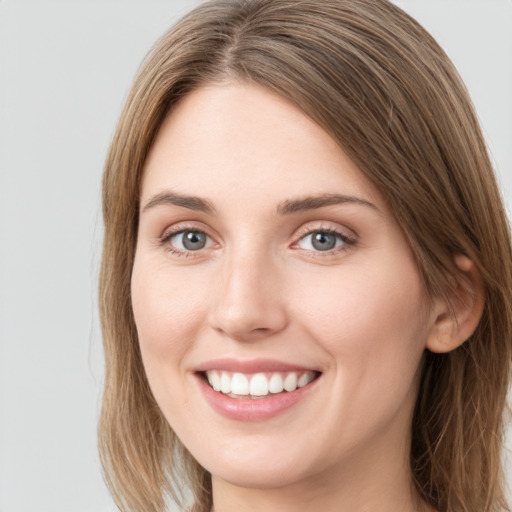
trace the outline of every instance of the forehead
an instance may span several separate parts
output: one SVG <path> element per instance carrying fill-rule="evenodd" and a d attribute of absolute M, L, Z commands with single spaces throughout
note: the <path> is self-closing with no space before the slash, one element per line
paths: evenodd
<path fill-rule="evenodd" d="M 142 202 L 154 194 L 168 189 L 210 197 L 215 195 L 221 200 L 242 192 L 250 195 L 278 201 L 285 195 L 323 194 L 335 192 L 363 196 L 368 200 L 376 201 L 380 199 L 377 191 L 329 134 L 285 99 L 260 86 L 236 83 L 203 86 L 190 94 L 174 107 L 163 122 L 145 165 L 142 192 Z"/>

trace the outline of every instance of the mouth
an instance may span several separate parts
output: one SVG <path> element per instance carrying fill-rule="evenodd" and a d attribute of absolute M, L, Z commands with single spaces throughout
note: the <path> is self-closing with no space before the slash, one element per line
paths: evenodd
<path fill-rule="evenodd" d="M 280 415 L 298 404 L 312 402 L 306 398 L 320 388 L 318 383 L 323 373 L 315 368 L 310 368 L 271 359 L 242 360 L 227 358 L 213 360 L 204 363 L 195 369 L 194 375 L 204 398 L 216 413 L 230 420 L 246 422 L 257 422 L 269 420 Z"/>
<path fill-rule="evenodd" d="M 322 373 L 312 370 L 290 371 L 281 371 L 250 373 L 235 372 L 218 369 L 210 369 L 210 370 L 198 372 L 202 379 L 215 391 L 234 399 L 243 399 L 258 400 L 290 393 L 307 386 L 317 379 Z"/>

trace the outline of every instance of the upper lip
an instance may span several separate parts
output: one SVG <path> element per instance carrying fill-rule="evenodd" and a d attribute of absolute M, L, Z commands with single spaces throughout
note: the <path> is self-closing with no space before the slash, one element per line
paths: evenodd
<path fill-rule="evenodd" d="M 195 368 L 195 372 L 205 372 L 211 370 L 217 370 L 250 374 L 266 372 L 318 371 L 317 369 L 296 364 L 269 359 L 263 359 L 241 360 L 230 358 L 220 358 L 207 361 Z"/>

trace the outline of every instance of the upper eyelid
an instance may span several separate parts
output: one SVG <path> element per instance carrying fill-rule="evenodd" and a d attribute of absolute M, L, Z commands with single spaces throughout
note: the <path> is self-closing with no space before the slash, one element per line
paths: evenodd
<path fill-rule="evenodd" d="M 292 244 L 296 244 L 300 239 L 312 233 L 326 231 L 324 232 L 336 233 L 345 238 L 352 241 L 356 241 L 360 236 L 352 229 L 336 222 L 323 220 L 313 220 L 308 222 L 303 223 L 299 228 L 295 229 L 291 236 L 292 240 Z M 192 220 L 194 221 L 180 221 L 168 226 L 163 229 L 158 237 L 160 241 L 165 240 L 182 232 L 190 230 L 203 233 L 209 237 L 217 244 L 219 244 L 219 238 L 214 231 L 206 224 L 200 221 Z"/>
<path fill-rule="evenodd" d="M 359 238 L 359 235 L 352 229 L 334 222 L 321 221 L 317 225 L 314 220 L 313 222 L 303 224 L 296 232 L 295 237 L 301 238 L 309 234 L 316 232 L 320 232 L 324 231 L 326 232 L 337 233 L 351 240 L 355 240 Z"/>
<path fill-rule="evenodd" d="M 203 233 L 207 235 L 212 238 L 211 230 L 205 225 L 203 223 L 191 222 L 183 221 L 185 222 L 179 222 L 166 227 L 161 233 L 160 238 L 165 239 L 176 235 L 185 231 L 195 231 Z"/>
<path fill-rule="evenodd" d="M 175 237 L 188 231 L 202 233 L 211 241 L 208 245 L 218 245 L 214 237 L 213 237 L 204 229 L 196 227 L 198 226 L 180 225 L 183 223 L 178 223 L 166 228 L 158 238 L 157 242 L 157 246 L 161 247 L 165 247 L 168 252 L 180 257 L 199 257 L 202 253 L 204 256 L 204 251 L 213 248 L 211 247 L 205 247 L 195 250 L 190 250 L 177 247 L 170 241 Z"/>
<path fill-rule="evenodd" d="M 292 247 L 297 248 L 302 241 L 307 237 L 315 233 L 322 233 L 322 232 L 337 236 L 342 240 L 344 246 L 354 246 L 357 242 L 357 240 L 344 234 L 336 230 L 317 229 L 319 230 L 312 230 L 303 235 L 299 237 L 293 242 Z M 331 252 L 336 250 L 336 248 L 332 248 L 334 249 L 326 250 L 323 254 L 327 255 Z"/>

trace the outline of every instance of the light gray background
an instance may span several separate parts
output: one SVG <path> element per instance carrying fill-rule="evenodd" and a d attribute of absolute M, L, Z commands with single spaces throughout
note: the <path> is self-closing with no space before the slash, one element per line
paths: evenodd
<path fill-rule="evenodd" d="M 120 109 L 137 66 L 152 43 L 175 19 L 199 2 L 190 0 L 162 1 L 63 0 L 51 1 L 0 0 L 0 512 L 106 512 L 114 509 L 103 484 L 96 453 L 95 432 L 102 378 L 101 342 L 97 319 L 95 296 L 102 229 L 99 201 L 102 164 Z M 398 2 L 433 33 L 457 65 L 475 101 L 508 203 L 512 205 L 512 0 L 404 0 Z"/>

